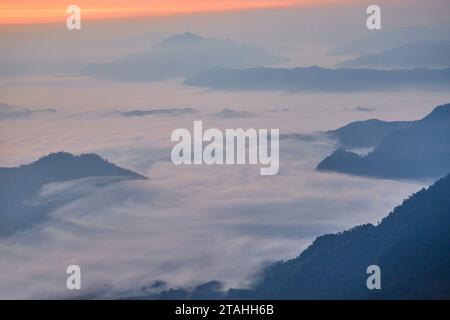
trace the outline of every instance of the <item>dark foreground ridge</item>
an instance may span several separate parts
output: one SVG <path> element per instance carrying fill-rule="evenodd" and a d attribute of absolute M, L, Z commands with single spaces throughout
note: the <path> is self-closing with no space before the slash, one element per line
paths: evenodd
<path fill-rule="evenodd" d="M 262 280 L 249 295 L 256 298 L 293 299 L 424 299 L 450 299 L 450 213 L 450 174 L 426 190 L 422 190 L 406 200 L 376 226 L 369 224 L 357 227 L 339 234 L 326 235 L 319 238 L 297 258 L 268 268 Z M 382 280 L 382 290 L 368 291 L 366 284 L 366 268 L 370 265 L 377 265 L 381 268 Z"/>
<path fill-rule="evenodd" d="M 262 275 L 251 289 L 232 289 L 224 291 L 220 282 L 212 281 L 191 289 L 182 288 L 165 290 L 158 294 L 142 295 L 131 299 L 233 299 L 284 299 L 288 300 L 313 299 L 450 299 L 450 174 L 427 189 L 423 189 L 410 197 L 394 210 L 376 226 L 369 224 L 355 227 L 342 233 L 325 235 L 318 238 L 295 259 L 276 263 L 263 270 Z M 366 272 L 369 265 L 378 265 L 381 270 L 381 290 L 368 290 L 366 283 L 369 276 Z M 149 289 L 157 289 L 165 284 L 161 282 L 157 282 Z"/>

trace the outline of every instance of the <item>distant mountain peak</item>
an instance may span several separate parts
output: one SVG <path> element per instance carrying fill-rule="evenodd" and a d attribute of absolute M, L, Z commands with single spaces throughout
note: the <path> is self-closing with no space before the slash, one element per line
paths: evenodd
<path fill-rule="evenodd" d="M 188 31 L 183 33 L 177 34 L 170 36 L 164 40 L 163 39 L 162 44 L 167 45 L 172 45 L 185 44 L 203 42 L 207 41 L 209 40 L 198 35 Z"/>
<path fill-rule="evenodd" d="M 54 204 L 59 202 L 51 202 L 38 205 L 33 202 L 28 202 L 28 200 L 33 199 L 44 185 L 52 183 L 59 183 L 78 180 L 88 178 L 111 178 L 108 183 L 126 180 L 137 180 L 146 179 L 146 177 L 127 169 L 118 166 L 108 161 L 93 153 L 88 154 L 76 155 L 66 152 L 56 152 L 43 157 L 34 162 L 17 167 L 11 168 L 0 168 L 0 210 L 0 237 L 11 235 L 18 230 L 27 228 L 36 223 L 44 222 L 48 218 L 47 214 Z"/>
<path fill-rule="evenodd" d="M 336 136 L 344 145 L 361 146 L 375 145 L 374 150 L 363 156 L 348 151 L 338 150 L 326 158 L 318 165 L 317 169 L 367 176 L 387 178 L 396 178 L 419 179 L 439 177 L 450 172 L 450 104 L 445 104 L 435 108 L 431 113 L 421 120 L 401 122 L 382 122 L 374 125 L 367 122 L 352 123 L 339 129 L 329 132 L 332 136 Z"/>
<path fill-rule="evenodd" d="M 51 153 L 38 159 L 38 160 L 33 163 L 35 164 L 48 162 L 59 161 L 74 160 L 83 158 L 84 159 L 90 158 L 93 159 L 98 159 L 103 160 L 97 155 L 92 153 L 88 154 L 82 154 L 78 156 L 75 155 L 68 152 L 62 151 L 58 151 L 60 152 Z"/>
<path fill-rule="evenodd" d="M 449 120 L 450 118 L 450 103 L 447 103 L 434 108 L 432 112 L 423 119 L 425 120 Z"/>
<path fill-rule="evenodd" d="M 190 77 L 198 73 L 215 67 L 232 68 L 236 69 L 258 67 L 275 64 L 287 60 L 282 57 L 270 54 L 253 46 L 235 41 L 203 37 L 190 32 L 173 35 L 157 43 L 148 50 L 138 53 L 131 54 L 115 61 L 91 65 L 86 71 L 87 74 L 106 79 L 125 81 L 159 81 L 172 78 Z"/>
<path fill-rule="evenodd" d="M 135 178 L 139 179 L 145 177 L 130 170 L 119 167 L 105 159 L 94 153 L 88 153 L 79 155 L 75 155 L 64 151 L 53 153 L 42 157 L 33 163 L 20 166 L 24 168 L 31 168 L 42 169 L 52 167 L 53 171 L 58 170 L 63 171 L 67 169 L 69 173 L 74 174 L 78 172 L 81 176 L 105 176 L 109 175 L 126 176 L 130 178 Z M 63 172 L 58 173 L 62 174 Z"/>

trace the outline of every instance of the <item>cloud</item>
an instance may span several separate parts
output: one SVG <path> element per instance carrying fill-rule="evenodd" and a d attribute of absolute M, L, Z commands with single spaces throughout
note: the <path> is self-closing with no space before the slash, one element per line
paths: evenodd
<path fill-rule="evenodd" d="M 101 298 L 116 298 L 159 280 L 167 282 L 167 287 L 190 286 L 216 279 L 224 282 L 226 286 L 243 287 L 252 276 L 265 262 L 295 256 L 317 235 L 341 230 L 360 223 L 375 222 L 386 214 L 399 200 L 420 187 L 413 183 L 374 180 L 314 172 L 312 164 L 333 148 L 327 141 L 306 142 L 299 139 L 282 142 L 281 172 L 276 177 L 261 177 L 254 166 L 175 166 L 169 161 L 155 162 L 147 173 L 149 181 L 126 181 L 100 187 L 91 180 L 49 185 L 44 187 L 38 197 L 40 201 L 62 197 L 70 190 L 79 197 L 52 211 L 49 222 L 28 231 L 0 241 L 0 298 L 71 298 L 78 297 Z M 72 293 L 65 289 L 65 268 L 71 264 L 80 265 L 83 274 L 81 292 Z"/>
<path fill-rule="evenodd" d="M 118 297 L 159 280 L 166 281 L 168 287 L 188 286 L 216 279 L 224 282 L 226 286 L 243 287 L 260 266 L 266 262 L 296 256 L 316 235 L 343 230 L 358 224 L 377 221 L 412 192 L 420 189 L 421 185 L 407 182 L 377 180 L 314 172 L 316 164 L 335 149 L 334 144 L 327 140 L 305 138 L 304 132 L 334 128 L 355 120 L 355 112 L 341 112 L 345 106 L 361 104 L 365 101 L 375 101 L 376 116 L 388 119 L 418 118 L 429 112 L 430 107 L 445 97 L 445 93 L 386 93 L 382 95 L 354 95 L 263 93 L 240 93 L 200 92 L 172 84 L 164 86 L 160 83 L 127 85 L 84 80 L 79 82 L 57 79 L 58 85 L 63 85 L 80 99 L 64 102 L 67 95 L 61 95 L 57 105 L 64 105 L 66 109 L 53 117 L 29 117 L 22 120 L 2 122 L 2 166 L 14 166 L 32 161 L 49 152 L 64 150 L 77 154 L 95 152 L 116 164 L 148 176 L 148 181 L 122 182 L 101 188 L 91 180 L 44 186 L 37 200 L 42 202 L 64 200 L 64 195 L 72 195 L 68 203 L 59 206 L 50 213 L 52 218 L 45 224 L 0 242 L 0 298 L 99 297 Z M 205 127 L 226 128 L 280 128 L 282 134 L 297 133 L 281 141 L 280 174 L 274 177 L 260 177 L 258 168 L 251 166 L 187 166 L 175 167 L 169 160 L 171 144 L 170 135 L 175 128 L 191 128 L 196 117 L 205 117 Z M 193 105 L 198 112 L 194 115 L 134 117 L 111 116 L 114 110 L 127 111 L 126 105 L 145 105 L 150 101 L 156 105 Z M 70 264 L 80 264 L 83 274 L 82 292 L 68 292 L 65 288 L 65 268 Z M 210 116 L 230 106 L 253 113 L 256 117 L 225 119 Z M 35 91 L 23 101 L 30 101 L 47 93 L 48 85 L 42 85 L 42 91 Z M 290 112 L 269 113 L 265 111 L 280 105 L 290 108 Z M 2 83 L 8 91 L 21 90 Z M 55 90 L 54 98 L 63 90 Z"/>

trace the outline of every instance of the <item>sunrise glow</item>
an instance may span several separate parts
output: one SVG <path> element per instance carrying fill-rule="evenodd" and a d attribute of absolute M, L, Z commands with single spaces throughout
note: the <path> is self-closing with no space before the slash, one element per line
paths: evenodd
<path fill-rule="evenodd" d="M 255 9 L 265 9 L 303 5 L 319 4 L 324 3 L 336 2 L 339 0 L 94 0 L 90 1 L 86 0 L 24 0 L 19 2 L 14 0 L 4 0 L 0 2 L 0 24 L 44 23 L 65 21 L 67 17 L 66 11 L 66 7 L 71 4 L 78 5 L 82 10 L 82 15 L 83 19 L 97 19 L 162 16 L 170 15 L 211 12 L 232 11 Z"/>

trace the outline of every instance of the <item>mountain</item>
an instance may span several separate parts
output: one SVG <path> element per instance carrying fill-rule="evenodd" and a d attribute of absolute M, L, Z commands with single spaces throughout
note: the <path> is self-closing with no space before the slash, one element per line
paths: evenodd
<path fill-rule="evenodd" d="M 431 41 L 440 42 L 449 40 L 450 28 L 450 24 L 433 27 L 409 27 L 390 30 L 380 30 L 376 32 L 369 32 L 369 35 L 360 39 L 346 43 L 341 44 L 328 52 L 329 55 L 340 55 L 344 56 L 349 55 L 360 55 L 378 53 L 394 48 L 417 42 Z"/>
<path fill-rule="evenodd" d="M 405 128 L 394 130 L 385 136 L 379 145 L 370 153 L 365 156 L 360 155 L 340 149 L 336 151 L 318 165 L 317 169 L 360 175 L 388 178 L 407 178 L 411 179 L 434 178 L 444 175 L 450 171 L 450 103 L 436 108 L 427 116 L 421 120 L 415 122 L 410 125 L 406 123 Z"/>
<path fill-rule="evenodd" d="M 214 114 L 215 117 L 220 118 L 245 118 L 252 117 L 255 115 L 251 113 L 246 111 L 233 110 L 228 108 L 226 108 L 221 111 L 217 113 Z"/>
<path fill-rule="evenodd" d="M 335 299 L 341 300 L 374 299 L 394 300 L 399 299 L 450 299 L 450 175 L 446 175 L 427 189 L 423 189 L 405 200 L 377 225 L 368 224 L 355 227 L 340 233 L 320 236 L 296 258 L 286 261 L 279 261 L 263 269 L 252 286 L 246 289 L 231 289 L 224 291 L 221 282 L 213 281 L 192 288 L 164 289 L 158 293 L 147 289 L 141 294 L 136 294 L 130 299 L 203 299 L 260 300 L 277 299 L 294 300 Z M 373 265 L 379 266 L 381 274 L 381 290 L 368 290 L 367 285 L 367 268 Z"/>
<path fill-rule="evenodd" d="M 170 108 L 168 109 L 156 109 L 138 110 L 140 109 L 135 110 L 119 112 L 121 116 L 130 118 L 133 117 L 141 117 L 157 115 L 162 116 L 176 116 L 194 113 L 196 112 L 194 109 L 190 108 Z"/>
<path fill-rule="evenodd" d="M 351 69 L 329 69 L 313 66 L 305 68 L 263 68 L 235 69 L 215 68 L 201 72 L 185 80 L 184 84 L 193 86 L 219 90 L 274 90 L 326 92 L 345 92 L 378 91 L 408 89 L 441 89 L 448 90 L 450 86 L 450 69 L 431 70 L 427 69 L 395 70 Z"/>
<path fill-rule="evenodd" d="M 326 134 L 332 138 L 337 139 L 344 148 L 353 148 L 374 147 L 380 144 L 384 138 L 393 132 L 402 129 L 408 128 L 414 124 L 414 121 L 394 121 L 392 122 L 375 119 L 369 119 L 369 120 L 353 122 L 335 130 L 326 131 Z"/>
<path fill-rule="evenodd" d="M 236 68 L 256 67 L 275 64 L 287 59 L 272 55 L 251 46 L 228 40 L 207 39 L 189 32 L 174 35 L 164 40 L 147 51 L 130 55 L 118 60 L 107 63 L 92 65 L 85 71 L 92 76 L 121 81 L 158 81 L 178 77 L 186 77 L 207 69 L 215 67 Z"/>
<path fill-rule="evenodd" d="M 358 58 L 346 61 L 337 65 L 340 67 L 371 67 L 394 68 L 416 68 L 420 67 L 427 68 L 437 68 L 450 67 L 450 41 L 445 42 L 422 42 L 409 44 L 377 54 L 370 54 L 359 56 Z"/>
<path fill-rule="evenodd" d="M 376 226 L 370 224 L 356 227 L 342 233 L 325 235 L 317 238 L 311 246 L 294 259 L 273 265 L 265 270 L 261 279 L 252 290 L 231 290 L 228 294 L 229 298 L 278 299 L 450 299 L 450 174 L 426 190 L 422 190 L 406 200 Z M 378 265 L 381 270 L 381 290 L 367 290 L 366 283 L 368 276 L 365 271 L 369 265 Z"/>
<path fill-rule="evenodd" d="M 190 32 L 185 32 L 185 33 L 173 35 L 165 39 L 161 42 L 161 45 L 165 45 L 170 46 L 175 45 L 175 46 L 179 45 L 188 44 L 195 44 L 204 43 L 210 41 L 215 41 L 213 40 L 209 40 L 200 36 L 197 35 Z"/>
<path fill-rule="evenodd" d="M 94 154 L 86 154 L 78 156 L 63 152 L 48 155 L 32 163 L 13 168 L 0 168 L 0 236 L 12 235 L 15 231 L 29 227 L 35 223 L 45 221 L 47 212 L 51 209 L 53 203 L 37 204 L 32 201 L 44 185 L 92 177 L 114 177 L 122 179 L 144 179 L 145 177 L 126 169 L 121 168 L 105 160 Z"/>

